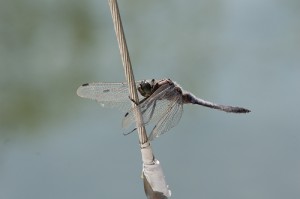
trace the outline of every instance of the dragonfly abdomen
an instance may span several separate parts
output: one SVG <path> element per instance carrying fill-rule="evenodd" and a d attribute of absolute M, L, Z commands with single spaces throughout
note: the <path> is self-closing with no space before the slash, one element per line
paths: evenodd
<path fill-rule="evenodd" d="M 196 97 L 189 93 L 185 93 L 184 95 L 183 93 L 183 102 L 186 103 L 196 104 L 201 105 L 206 107 L 215 109 L 227 112 L 234 113 L 247 113 L 251 111 L 247 109 L 242 107 L 238 107 L 223 105 L 216 104 Z"/>

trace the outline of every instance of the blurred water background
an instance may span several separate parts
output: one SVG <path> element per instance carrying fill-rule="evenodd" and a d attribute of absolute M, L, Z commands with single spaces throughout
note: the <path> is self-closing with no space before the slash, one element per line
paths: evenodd
<path fill-rule="evenodd" d="M 162 164 L 174 198 L 273 199 L 296 199 L 300 198 L 300 54 L 300 0 L 267 0 L 239 1 L 235 0 L 165 1 L 119 1 L 122 18 L 136 79 L 162 78 L 167 77 L 176 81 L 185 89 L 202 98 L 219 103 L 243 106 L 252 110 L 251 114 L 243 115 L 229 114 L 191 105 L 184 107 L 185 111 L 179 125 L 153 142 L 154 152 Z M 0 2 L 0 191 L 0 198 L 6 199 L 127 198 L 145 198 L 141 178 L 141 158 L 136 134 L 123 136 L 121 126 L 122 114 L 117 110 L 101 108 L 96 102 L 76 97 L 76 90 L 82 83 L 102 81 L 113 82 L 125 81 L 114 31 L 107 1 L 53 0 L 13 0 Z"/>

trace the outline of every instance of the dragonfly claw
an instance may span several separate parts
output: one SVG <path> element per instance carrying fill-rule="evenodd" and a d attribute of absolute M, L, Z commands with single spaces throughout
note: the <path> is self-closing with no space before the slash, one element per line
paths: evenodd
<path fill-rule="evenodd" d="M 134 99 L 129 96 L 128 96 L 130 100 L 131 101 L 136 105 L 137 105 L 138 107 L 139 103 L 137 103 Z"/>

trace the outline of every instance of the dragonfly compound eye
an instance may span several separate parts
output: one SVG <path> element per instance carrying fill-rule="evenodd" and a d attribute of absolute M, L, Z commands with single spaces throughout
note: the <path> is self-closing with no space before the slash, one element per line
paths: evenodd
<path fill-rule="evenodd" d="M 139 90 L 143 92 L 140 92 L 147 96 L 150 96 L 152 93 L 152 87 L 150 83 L 146 81 L 142 81 L 140 85 L 140 89 Z"/>

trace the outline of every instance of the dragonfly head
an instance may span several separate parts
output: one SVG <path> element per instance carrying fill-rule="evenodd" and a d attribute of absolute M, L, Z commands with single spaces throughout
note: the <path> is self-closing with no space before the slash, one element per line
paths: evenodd
<path fill-rule="evenodd" d="M 147 97 L 148 97 L 154 92 L 155 80 L 153 79 L 151 80 L 145 80 L 141 81 L 141 82 L 138 87 L 138 90 L 142 96 Z"/>

